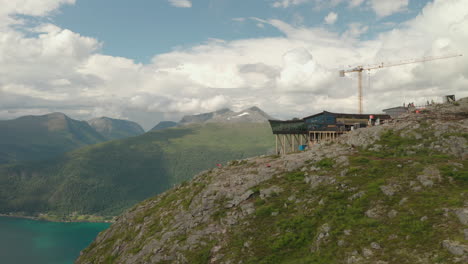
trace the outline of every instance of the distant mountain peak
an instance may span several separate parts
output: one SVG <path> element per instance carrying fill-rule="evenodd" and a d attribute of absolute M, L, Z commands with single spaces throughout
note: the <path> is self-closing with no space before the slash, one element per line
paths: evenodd
<path fill-rule="evenodd" d="M 108 139 L 117 139 L 134 136 L 140 135 L 144 133 L 143 129 L 140 125 L 135 122 L 126 120 L 116 119 L 111 118 L 107 117 L 98 117 L 100 118 L 95 118 L 88 121 L 89 125 L 93 127 L 97 131 Z"/>
<path fill-rule="evenodd" d="M 214 112 L 199 114 L 198 115 L 184 116 L 180 122 L 180 124 L 205 123 L 265 123 L 272 118 L 257 106 L 252 106 L 241 111 L 235 112 L 227 108 L 220 109 Z"/>
<path fill-rule="evenodd" d="M 51 113 L 44 115 L 45 117 L 52 118 L 58 118 L 62 119 L 65 118 L 69 118 L 66 114 L 59 112 L 54 112 L 52 113 Z"/>
<path fill-rule="evenodd" d="M 252 107 L 245 109 L 248 110 L 261 112 L 265 112 L 264 111 L 260 109 L 260 108 L 256 106 L 252 106 Z"/>
<path fill-rule="evenodd" d="M 164 129 L 174 127 L 175 127 L 179 124 L 177 122 L 169 121 L 161 121 L 154 127 L 149 131 L 155 131 Z"/>
<path fill-rule="evenodd" d="M 232 112 L 232 110 L 228 108 L 223 108 L 214 112 L 215 113 L 222 113 L 220 114 L 228 112 Z"/>

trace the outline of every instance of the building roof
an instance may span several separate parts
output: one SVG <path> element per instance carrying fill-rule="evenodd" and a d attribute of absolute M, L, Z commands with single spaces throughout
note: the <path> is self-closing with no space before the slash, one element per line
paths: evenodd
<path fill-rule="evenodd" d="M 403 110 L 405 111 L 409 108 L 401 106 L 396 106 L 398 107 L 394 107 L 382 110 L 382 111 L 386 112 L 384 111 L 395 110 L 400 110 L 404 111 Z"/>
<path fill-rule="evenodd" d="M 267 120 L 271 123 L 302 123 L 305 121 L 302 119 L 298 119 L 296 120 L 284 120 L 286 121 L 278 120 Z"/>
<path fill-rule="evenodd" d="M 336 117 L 347 118 L 361 118 L 365 119 L 369 118 L 370 115 L 372 115 L 377 118 L 384 119 L 390 119 L 390 116 L 386 114 L 358 114 L 338 113 L 334 113 L 326 111 L 322 111 L 324 112 L 319 113 L 309 116 L 302 118 L 303 120 L 311 118 L 325 114 L 330 114 Z"/>

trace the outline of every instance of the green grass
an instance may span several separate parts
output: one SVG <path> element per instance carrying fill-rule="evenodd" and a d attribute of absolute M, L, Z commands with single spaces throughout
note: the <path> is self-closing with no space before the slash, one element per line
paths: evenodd
<path fill-rule="evenodd" d="M 231 230 L 227 259 L 242 260 L 246 263 L 342 263 L 346 257 L 345 252 L 359 251 L 374 241 L 380 244 L 386 249 L 374 252 L 379 259 L 397 263 L 413 263 L 418 260 L 413 253 L 398 250 L 402 248 L 414 249 L 418 252 L 438 252 L 432 260 L 436 263 L 445 263 L 447 256 L 435 241 L 441 241 L 451 236 L 457 237 L 459 225 L 452 221 L 448 223 L 440 208 L 458 208 L 463 206 L 463 197 L 459 195 L 467 188 L 465 170 L 455 170 L 446 163 L 456 158 L 438 153 L 431 153 L 428 157 L 421 152 L 409 157 L 405 154 L 407 148 L 414 144 L 414 140 L 403 138 L 395 133 L 387 133 L 378 144 L 393 147 L 380 152 L 363 150 L 350 158 L 350 169 L 347 176 L 336 178 L 340 182 L 365 192 L 361 198 L 349 200 L 350 196 L 357 192 L 330 186 L 322 186 L 312 190 L 305 184 L 303 172 L 290 172 L 251 189 L 259 190 L 274 185 L 285 189 L 281 194 L 263 200 L 256 196 L 254 203 L 256 210 L 254 216 L 245 220 L 239 227 Z M 427 188 L 420 192 L 411 191 L 409 181 L 417 181 L 416 177 L 428 166 L 438 167 L 446 181 L 439 183 L 433 188 Z M 333 160 L 325 159 L 316 163 L 322 170 L 315 172 L 321 175 L 338 175 Z M 384 196 L 380 187 L 397 181 L 400 187 L 394 197 Z M 320 226 L 326 223 L 331 227 L 328 235 L 318 246 L 316 241 L 320 233 Z M 373 219 L 366 216 L 365 212 L 374 207 L 383 208 L 382 218 Z M 315 201 L 307 207 L 304 202 L 298 204 L 287 199 L 291 194 L 295 194 L 299 199 Z M 250 253 L 246 257 L 243 245 L 247 241 L 251 241 Z M 388 218 L 386 213 L 392 209 L 398 212 L 395 218 Z M 336 245 L 337 240 L 343 240 L 347 243 L 342 248 Z M 442 230 L 433 227 L 441 224 L 449 225 Z M 344 236 L 344 230 L 352 230 L 352 236 Z M 400 239 L 388 241 L 390 235 L 397 235 Z M 405 196 L 409 200 L 400 206 L 399 201 Z M 420 221 L 423 216 L 429 217 L 427 221 Z M 271 212 L 279 212 L 278 216 L 272 216 Z M 411 165 L 406 165 L 411 157 Z M 464 167 L 468 166 L 468 162 L 464 161 Z M 448 177 L 454 178 L 451 184 Z M 320 199 L 325 202 L 319 204 Z"/>

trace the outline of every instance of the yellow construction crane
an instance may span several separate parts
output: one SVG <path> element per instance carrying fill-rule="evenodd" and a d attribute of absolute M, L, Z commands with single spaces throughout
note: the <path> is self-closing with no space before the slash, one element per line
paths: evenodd
<path fill-rule="evenodd" d="M 362 82 L 362 72 L 365 70 L 369 71 L 382 68 L 391 67 L 415 63 L 431 61 L 435 60 L 446 59 L 455 57 L 464 56 L 461 54 L 457 54 L 455 55 L 437 56 L 425 57 L 417 59 L 412 59 L 398 62 L 390 63 L 383 63 L 365 66 L 357 66 L 351 69 L 347 70 L 339 70 L 340 77 L 344 77 L 346 73 L 357 72 L 358 74 L 358 100 L 359 114 L 362 114 L 363 110 Z"/>

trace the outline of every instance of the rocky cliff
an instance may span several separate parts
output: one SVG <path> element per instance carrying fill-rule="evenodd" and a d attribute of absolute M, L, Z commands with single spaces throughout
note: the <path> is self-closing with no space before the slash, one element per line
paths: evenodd
<path fill-rule="evenodd" d="M 76 263 L 381 263 L 467 263 L 468 245 L 468 99 L 463 99 L 451 105 L 438 105 L 422 110 L 420 114 L 409 114 L 382 126 L 356 130 L 340 138 L 338 142 L 318 144 L 307 151 L 283 156 L 266 156 L 230 162 L 227 166 L 203 172 L 190 181 L 137 205 L 118 218 L 117 222 L 100 234 L 92 244 L 82 252 Z"/>

